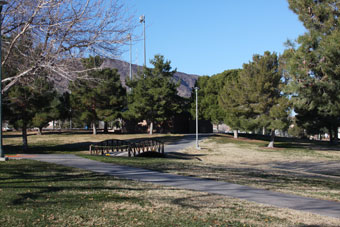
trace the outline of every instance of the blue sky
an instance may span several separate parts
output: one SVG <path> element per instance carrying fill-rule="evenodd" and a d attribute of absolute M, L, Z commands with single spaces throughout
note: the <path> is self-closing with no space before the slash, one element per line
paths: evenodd
<path fill-rule="evenodd" d="M 170 61 L 173 68 L 186 73 L 210 76 L 228 69 L 241 68 L 243 63 L 249 62 L 254 54 L 262 54 L 267 50 L 273 52 L 282 53 L 284 49 L 284 42 L 288 39 L 295 39 L 305 32 L 303 25 L 289 8 L 286 0 L 166 0 L 128 0 L 127 5 L 135 13 L 137 22 L 140 15 L 144 14 L 146 18 L 146 41 L 147 63 L 149 67 L 149 60 L 156 54 L 160 54 Z M 133 46 L 133 63 L 143 65 L 143 40 L 135 42 Z M 135 37 L 142 38 L 143 26 L 139 25 L 135 31 Z M 129 61 L 129 52 L 122 56 L 123 60 Z"/>

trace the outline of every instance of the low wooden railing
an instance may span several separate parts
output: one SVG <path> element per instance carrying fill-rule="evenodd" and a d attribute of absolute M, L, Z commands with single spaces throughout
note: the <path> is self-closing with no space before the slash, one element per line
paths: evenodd
<path fill-rule="evenodd" d="M 91 155 L 96 155 L 101 154 L 99 155 L 104 155 L 117 152 L 129 152 L 130 148 L 130 143 L 126 141 L 122 140 L 107 140 L 93 144 L 91 144 L 89 150 Z"/>
<path fill-rule="evenodd" d="M 119 152 L 127 152 L 129 157 L 134 156 L 136 156 L 146 152 L 156 152 L 161 154 L 164 155 L 164 143 L 158 140 L 154 139 L 144 139 L 146 140 L 142 140 L 135 142 L 130 142 L 122 140 L 107 140 L 93 144 L 90 145 L 89 150 L 91 155 L 108 155 L 113 154 Z"/>
<path fill-rule="evenodd" d="M 136 156 L 146 152 L 157 152 L 163 154 L 164 154 L 164 143 L 158 140 L 154 139 L 147 139 L 138 142 L 132 143 L 130 148 L 131 148 L 129 152 L 129 157 L 134 156 Z"/>

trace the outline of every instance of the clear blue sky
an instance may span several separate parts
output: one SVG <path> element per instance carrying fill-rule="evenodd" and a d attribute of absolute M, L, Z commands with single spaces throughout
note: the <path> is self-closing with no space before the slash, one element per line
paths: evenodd
<path fill-rule="evenodd" d="M 282 53 L 284 49 L 284 42 L 288 39 L 295 39 L 305 32 L 303 25 L 289 8 L 286 0 L 160 0 L 130 0 L 125 2 L 135 14 L 137 22 L 140 15 L 144 14 L 146 18 L 146 35 L 147 63 L 149 67 L 149 60 L 156 54 L 160 54 L 170 61 L 173 68 L 186 73 L 210 76 L 228 69 L 241 68 L 243 63 L 249 62 L 254 54 L 262 54 L 267 50 L 273 52 Z M 143 65 L 143 39 L 133 44 L 133 63 Z M 142 39 L 142 23 L 135 31 L 135 35 Z M 129 61 L 129 52 L 122 56 L 123 60 Z"/>

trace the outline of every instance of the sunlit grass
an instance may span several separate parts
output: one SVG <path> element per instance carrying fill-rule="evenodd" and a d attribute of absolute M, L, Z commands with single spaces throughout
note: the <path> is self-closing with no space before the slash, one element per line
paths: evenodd
<path fill-rule="evenodd" d="M 71 132 L 59 132 L 46 132 L 42 135 L 37 135 L 36 132 L 30 132 L 28 135 L 28 139 L 29 149 L 25 153 L 43 153 L 47 154 L 56 153 L 85 153 L 89 151 L 89 145 L 93 143 L 98 142 L 105 140 L 112 139 L 127 140 L 131 140 L 143 138 L 156 138 L 166 143 L 180 139 L 184 135 L 178 134 L 175 135 L 171 134 L 156 134 L 152 135 L 146 134 L 101 134 L 93 135 L 89 132 L 81 132 L 77 131 Z M 4 135 L 4 147 L 6 154 L 13 154 L 22 153 L 22 138 L 20 132 L 9 132 Z"/>
<path fill-rule="evenodd" d="M 193 148 L 188 148 L 180 152 L 172 153 L 168 153 L 165 158 L 137 158 L 93 156 L 85 155 L 85 157 L 100 161 L 149 169 L 169 173 L 205 178 L 251 186 L 270 190 L 316 198 L 340 201 L 340 168 L 337 164 L 339 159 L 339 152 L 332 147 L 333 150 L 315 150 L 312 146 L 307 148 L 292 148 L 290 147 L 274 149 L 268 149 L 262 146 L 266 141 L 246 139 L 236 140 L 228 136 L 220 136 L 211 137 L 200 143 L 202 150 L 197 150 Z"/>
<path fill-rule="evenodd" d="M 306 213 L 272 208 L 264 208 L 260 205 L 223 197 L 163 187 L 130 181 L 123 181 L 115 178 L 59 166 L 24 160 L 20 161 L 0 162 L 1 194 L 7 194 L 2 201 L 1 210 L 9 209 L 0 218 L 1 223 L 10 223 L 14 226 L 41 225 L 99 225 L 126 226 L 137 225 L 162 226 L 166 225 L 195 226 L 224 225 L 229 226 L 257 225 L 288 226 L 303 224 L 340 225 L 332 219 L 320 218 Z M 213 136 L 201 142 L 201 150 L 190 148 L 176 152 L 168 153 L 165 158 L 141 158 L 90 156 L 88 150 L 89 144 L 109 139 L 122 139 L 127 140 L 151 137 L 146 134 L 124 135 L 107 134 L 71 133 L 49 133 L 39 136 L 32 133 L 29 137 L 30 153 L 70 153 L 104 162 L 150 169 L 169 173 L 199 177 L 240 184 L 281 192 L 337 201 L 340 201 L 340 169 L 338 165 L 340 158 L 340 149 L 336 146 L 330 146 L 326 143 L 290 140 L 277 140 L 275 149 L 268 149 L 266 140 L 255 138 L 242 138 L 237 140 L 228 135 Z M 7 133 L 4 140 L 6 154 L 20 153 L 21 137 L 18 133 Z M 156 134 L 152 136 L 167 143 L 181 139 L 182 135 Z"/>
<path fill-rule="evenodd" d="M 0 208 L 1 212 L 0 219 L 1 226 L 139 226 L 298 226 L 307 225 L 336 226 L 340 225 L 340 220 L 287 209 L 280 209 L 232 198 L 204 193 L 132 181 L 122 180 L 112 177 L 72 168 L 28 160 L 12 160 L 0 163 Z"/>

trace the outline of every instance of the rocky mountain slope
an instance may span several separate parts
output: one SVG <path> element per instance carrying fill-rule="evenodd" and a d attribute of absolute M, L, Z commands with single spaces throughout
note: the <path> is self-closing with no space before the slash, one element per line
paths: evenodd
<path fill-rule="evenodd" d="M 180 81 L 180 85 L 178 89 L 178 94 L 183 97 L 190 97 L 192 88 L 193 88 L 198 77 L 197 75 L 188 74 L 181 72 L 177 72 L 174 76 L 175 81 Z M 123 85 L 125 85 L 125 78 L 129 77 L 129 63 L 124 61 L 113 59 L 106 59 L 101 67 L 106 68 L 115 68 L 118 70 Z M 139 65 L 132 64 L 132 75 L 136 75 L 138 71 L 142 71 L 142 66 L 137 66 Z"/>

